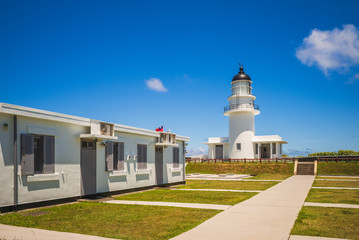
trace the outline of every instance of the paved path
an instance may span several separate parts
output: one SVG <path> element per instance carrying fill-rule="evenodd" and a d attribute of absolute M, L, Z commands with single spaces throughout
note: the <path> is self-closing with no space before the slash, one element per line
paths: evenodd
<path fill-rule="evenodd" d="M 304 206 L 311 206 L 324 207 L 328 207 L 345 208 L 354 208 L 359 209 L 359 205 L 353 204 L 348 204 L 332 203 L 322 203 L 310 202 L 306 202 L 305 201 Z"/>
<path fill-rule="evenodd" d="M 290 240 L 344 240 L 346 239 L 332 238 L 322 237 L 306 236 L 295 235 L 291 235 L 289 239 Z"/>
<path fill-rule="evenodd" d="M 118 200 L 111 200 L 109 201 L 103 201 L 106 203 L 119 204 L 123 204 L 142 205 L 161 206 L 181 207 L 191 208 L 208 209 L 221 210 L 225 210 L 231 207 L 231 205 L 227 205 L 209 204 L 191 203 L 187 203 L 167 202 L 162 202 L 142 201 L 138 201 Z"/>
<path fill-rule="evenodd" d="M 173 190 L 177 190 L 194 191 L 207 191 L 224 192 L 255 192 L 259 193 L 260 192 L 264 192 L 261 190 L 238 190 L 222 189 L 188 189 L 180 188 L 178 189 L 170 189 Z"/>
<path fill-rule="evenodd" d="M 311 187 L 314 189 L 338 189 L 353 190 L 359 190 L 359 188 L 355 188 L 341 187 Z"/>
<path fill-rule="evenodd" d="M 80 234 L 54 231 L 31 228 L 20 227 L 16 226 L 12 226 L 0 224 L 0 239 L 13 240 L 50 240 L 48 239 L 55 240 L 69 240 L 67 239 L 76 240 L 109 240 L 113 238 L 106 238 L 95 236 Z"/>
<path fill-rule="evenodd" d="M 191 239 L 229 239 L 241 239 L 252 240 L 256 239 L 277 240 L 288 240 L 290 232 L 314 180 L 314 176 L 300 176 L 296 175 L 289 178 L 284 181 L 249 199 L 232 207 L 208 220 L 193 229 L 178 236 L 172 239 L 178 240 Z"/>
<path fill-rule="evenodd" d="M 359 180 L 351 179 L 314 179 L 317 181 L 352 181 L 356 182 L 359 181 Z"/>

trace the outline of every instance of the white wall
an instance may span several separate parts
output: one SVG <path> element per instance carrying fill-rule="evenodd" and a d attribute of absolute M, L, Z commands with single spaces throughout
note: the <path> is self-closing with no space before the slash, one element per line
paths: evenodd
<path fill-rule="evenodd" d="M 0 206 L 8 206 L 13 204 L 14 195 L 13 188 L 14 180 L 13 176 L 14 172 L 13 163 L 14 154 L 13 141 L 14 141 L 13 134 L 14 129 L 13 128 L 13 118 L 12 116 L 0 113 Z M 9 124 L 7 128 L 2 125 L 6 123 Z M 18 138 L 18 145 L 20 142 Z"/>
<path fill-rule="evenodd" d="M 254 158 L 254 152 L 252 140 L 255 134 L 254 112 L 238 112 L 236 113 L 231 113 L 229 117 L 229 156 L 231 159 L 244 158 Z M 241 150 L 238 152 L 236 144 L 241 142 Z"/>

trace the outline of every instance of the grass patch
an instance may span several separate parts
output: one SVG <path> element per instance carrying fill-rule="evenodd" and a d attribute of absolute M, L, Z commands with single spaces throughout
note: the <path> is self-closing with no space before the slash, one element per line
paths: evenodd
<path fill-rule="evenodd" d="M 20 212 L 16 213 L 7 214 L 0 216 L 0 223 L 19 226 L 44 229 L 93 235 L 111 238 L 129 239 L 169 239 L 193 228 L 221 211 L 215 210 L 181 208 L 150 206 L 128 205 L 122 205 L 88 202 L 83 202 L 76 204 L 72 204 L 53 207 L 42 209 L 51 213 L 39 216 L 24 215 Z M 38 210 L 33 210 L 30 212 L 35 212 Z"/>
<path fill-rule="evenodd" d="M 261 182 L 257 181 L 253 182 L 243 181 L 226 181 L 206 180 L 186 180 L 186 185 L 177 187 L 183 189 L 221 189 L 242 190 L 264 190 L 277 184 L 279 182 Z"/>
<path fill-rule="evenodd" d="M 328 162 L 330 163 L 323 162 L 319 162 L 317 167 L 317 171 L 318 175 L 349 175 L 347 176 L 359 175 L 359 162 L 347 162 L 349 163 L 343 162 L 337 162 L 339 163 L 333 162 Z"/>
<path fill-rule="evenodd" d="M 313 187 L 344 187 L 359 188 L 359 181 L 327 181 L 321 180 L 319 181 L 314 181 Z"/>
<path fill-rule="evenodd" d="M 325 189 L 311 189 L 306 199 L 306 202 L 311 202 L 330 203 L 334 203 L 353 204 L 359 204 L 359 190 L 345 190 L 329 189 L 331 190 Z"/>
<path fill-rule="evenodd" d="M 260 174 L 246 179 L 250 179 L 267 180 L 284 180 L 293 175 L 294 174 L 278 174 L 275 173 L 271 174 Z"/>
<path fill-rule="evenodd" d="M 249 174 L 253 175 L 264 174 L 278 174 L 293 175 L 293 170 L 294 164 L 290 163 L 188 163 L 186 167 L 186 173 L 190 174 L 191 173 L 214 174 L 234 173 L 235 174 Z"/>
<path fill-rule="evenodd" d="M 359 227 L 358 229 L 359 221 L 359 209 L 332 208 L 314 207 L 305 206 L 301 210 L 291 232 L 292 235 L 318 236 L 325 237 L 349 239 L 359 239 Z"/>
<path fill-rule="evenodd" d="M 231 192 L 217 192 L 195 191 L 182 191 L 163 189 L 159 189 L 157 190 L 148 191 L 137 193 L 131 194 L 115 197 L 115 199 L 120 200 L 150 201 L 171 202 L 194 203 L 216 204 L 233 205 L 248 199 L 255 195 L 257 193 L 251 193 L 243 192 L 245 193 Z"/>

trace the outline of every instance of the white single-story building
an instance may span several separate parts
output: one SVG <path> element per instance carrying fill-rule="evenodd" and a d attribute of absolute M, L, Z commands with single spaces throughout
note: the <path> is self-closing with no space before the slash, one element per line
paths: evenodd
<path fill-rule="evenodd" d="M 232 93 L 228 98 L 230 104 L 224 108 L 224 115 L 229 116 L 229 137 L 211 137 L 204 144 L 208 145 L 208 159 L 243 159 L 282 158 L 282 145 L 287 143 L 278 135 L 256 136 L 255 133 L 255 116 L 260 114 L 259 106 L 254 103 L 256 97 L 252 93 L 252 82 L 250 76 L 244 73 L 243 67 L 240 67 L 239 73 L 233 77 L 231 84 L 232 84 Z"/>
<path fill-rule="evenodd" d="M 166 133 L 132 127 L 90 119 L 8 104 L 0 102 L 0 208 L 9 207 L 38 202 L 70 198 L 131 189 L 176 183 L 181 183 L 185 181 L 185 170 L 184 166 L 185 154 L 185 144 L 191 139 L 171 133 Z"/>

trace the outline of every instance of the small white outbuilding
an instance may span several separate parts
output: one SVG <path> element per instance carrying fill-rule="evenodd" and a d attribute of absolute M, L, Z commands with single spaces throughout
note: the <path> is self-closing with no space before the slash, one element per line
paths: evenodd
<path fill-rule="evenodd" d="M 0 208 L 53 200 L 63 199 L 131 189 L 175 183 L 185 182 L 184 162 L 185 146 L 190 138 L 170 133 L 165 133 L 85 118 L 3 103 L 0 104 Z"/>
<path fill-rule="evenodd" d="M 259 107 L 258 105 L 254 104 L 256 97 L 252 93 L 252 82 L 250 76 L 244 73 L 243 67 L 240 67 L 239 73 L 233 77 L 231 84 L 232 84 L 232 93 L 228 98 L 230 104 L 224 108 L 224 115 L 229 116 L 229 137 L 211 137 L 204 144 L 208 145 L 208 159 L 241 159 L 278 158 L 282 158 L 282 144 L 286 143 L 279 135 L 255 136 L 255 116 L 260 114 Z"/>

